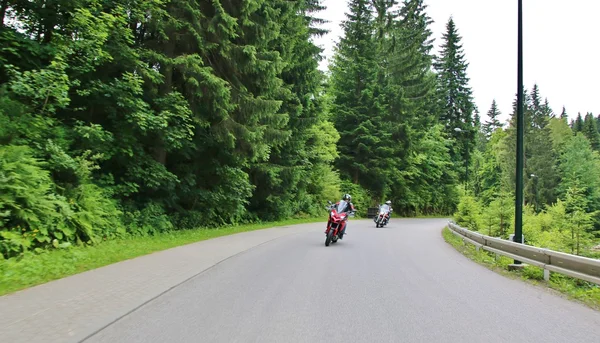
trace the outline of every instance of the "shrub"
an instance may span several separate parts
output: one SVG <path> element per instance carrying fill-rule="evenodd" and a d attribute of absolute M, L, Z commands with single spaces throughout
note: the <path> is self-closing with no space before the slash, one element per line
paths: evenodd
<path fill-rule="evenodd" d="M 30 249 L 50 247 L 58 247 L 68 242 L 91 243 L 116 236 L 125 232 L 121 219 L 121 213 L 118 209 L 115 201 L 99 187 L 80 174 L 82 182 L 58 194 L 56 187 L 44 163 L 33 157 L 33 152 L 28 146 L 0 146 L 0 254 L 9 257 L 21 254 Z M 80 163 L 80 169 L 86 166 Z"/>

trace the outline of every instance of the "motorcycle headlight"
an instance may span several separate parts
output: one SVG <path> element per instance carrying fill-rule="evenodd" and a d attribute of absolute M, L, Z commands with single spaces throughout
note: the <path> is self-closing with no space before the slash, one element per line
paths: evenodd
<path fill-rule="evenodd" d="M 335 214 L 335 212 L 333 211 L 331 211 L 330 215 L 333 217 Z"/>

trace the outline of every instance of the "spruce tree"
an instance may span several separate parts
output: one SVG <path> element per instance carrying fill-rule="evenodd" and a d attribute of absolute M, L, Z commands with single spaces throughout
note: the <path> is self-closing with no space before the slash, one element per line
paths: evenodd
<path fill-rule="evenodd" d="M 400 204 L 406 209 L 433 208 L 452 208 L 456 204 L 449 200 L 455 198 L 456 171 L 451 166 L 451 161 L 448 149 L 450 144 L 444 136 L 444 126 L 438 124 L 440 116 L 436 90 L 436 78 L 432 70 L 433 57 L 431 53 L 433 46 L 432 33 L 430 27 L 432 21 L 427 12 L 427 5 L 421 0 L 405 0 L 396 15 L 392 28 L 388 90 L 390 105 L 389 109 L 392 144 L 396 160 L 392 170 L 393 192 Z M 428 156 L 426 160 L 416 156 Z"/>
<path fill-rule="evenodd" d="M 531 112 L 531 119 L 533 127 L 540 128 L 544 127 L 545 125 L 542 107 L 542 101 L 538 85 L 535 83 L 531 91 L 529 108 Z"/>
<path fill-rule="evenodd" d="M 566 119 L 568 118 L 568 114 L 567 114 L 565 106 L 563 106 L 562 111 L 560 117 L 562 119 Z"/>
<path fill-rule="evenodd" d="M 527 204 L 538 203 L 540 209 L 555 202 L 557 197 L 557 191 L 559 179 L 556 171 L 558 164 L 558 154 L 547 146 L 550 139 L 550 131 L 546 126 L 550 118 L 540 100 L 539 88 L 534 87 L 532 92 L 524 91 L 524 150 L 524 196 Z M 513 111 L 501 155 L 502 156 L 503 184 L 505 191 L 514 192 L 515 182 L 515 167 L 516 153 L 515 149 L 516 139 L 516 98 L 513 104 Z"/>
<path fill-rule="evenodd" d="M 459 165 L 467 163 L 474 145 L 474 135 L 473 116 L 474 106 L 467 71 L 468 66 L 461 43 L 461 39 L 454 21 L 451 17 L 446 26 L 446 31 L 443 36 L 443 40 L 441 54 L 435 65 L 438 75 L 438 83 L 442 106 L 442 114 L 441 119 L 446 127 L 448 133 L 455 141 L 452 151 L 453 160 Z"/>
<path fill-rule="evenodd" d="M 578 113 L 578 115 L 575 121 L 572 126 L 573 126 L 573 130 L 575 133 L 582 132 L 583 132 L 584 126 L 584 121 L 582 116 L 581 113 Z"/>
<path fill-rule="evenodd" d="M 546 98 L 542 103 L 542 99 L 538 85 L 534 83 L 534 86 L 531 92 L 530 99 L 531 120 L 534 128 L 544 128 L 547 124 L 552 115 L 552 111 Z"/>
<path fill-rule="evenodd" d="M 600 134 L 598 131 L 596 120 L 592 113 L 588 113 L 585 117 L 583 128 L 583 133 L 589 140 L 593 150 L 600 151 Z"/>
<path fill-rule="evenodd" d="M 484 124 L 483 128 L 487 138 L 491 137 L 491 136 L 497 129 L 502 128 L 502 124 L 498 118 L 501 114 L 497 106 L 496 100 L 494 99 L 491 106 L 489 111 L 487 113 L 489 120 Z"/>
<path fill-rule="evenodd" d="M 376 54 L 377 46 L 373 40 L 374 24 L 371 2 L 367 0 L 352 0 L 349 4 L 349 12 L 346 19 L 343 23 L 344 34 L 337 46 L 331 69 L 331 94 L 333 98 L 333 103 L 331 109 L 335 125 L 340 134 L 339 150 L 340 156 L 336 164 L 344 176 L 350 179 L 353 183 L 362 185 L 367 188 L 378 188 L 381 193 L 385 184 L 385 178 L 380 170 L 375 168 L 379 160 L 376 149 L 382 140 L 379 135 L 382 131 L 381 119 L 373 114 L 374 104 L 373 89 L 375 82 L 377 66 Z"/>
<path fill-rule="evenodd" d="M 476 150 L 482 152 L 485 150 L 485 146 L 487 142 L 487 136 L 485 132 L 485 124 L 481 124 L 481 119 L 479 111 L 477 107 L 475 107 L 474 114 L 474 126 L 475 132 L 475 142 Z"/>
<path fill-rule="evenodd" d="M 310 3 L 274 1 L 282 15 L 282 25 L 280 37 L 272 43 L 274 48 L 280 51 L 286 64 L 281 73 L 286 88 L 290 90 L 286 97 L 281 110 L 289 115 L 288 125 L 291 135 L 283 145 L 274 146 L 268 161 L 255 164 L 250 174 L 255 190 L 249 208 L 263 219 L 273 219 L 287 218 L 298 212 L 313 213 L 319 201 L 325 200 L 314 198 L 318 195 L 311 191 L 311 183 L 313 179 L 313 173 L 327 171 L 322 161 L 315 156 L 312 146 L 324 143 L 314 133 L 314 127 L 320 127 L 325 122 L 323 100 L 321 96 L 323 75 L 318 69 L 321 50 L 310 40 L 314 36 L 322 33 L 312 27 L 321 22 L 313 16 L 322 8 L 317 0 Z"/>

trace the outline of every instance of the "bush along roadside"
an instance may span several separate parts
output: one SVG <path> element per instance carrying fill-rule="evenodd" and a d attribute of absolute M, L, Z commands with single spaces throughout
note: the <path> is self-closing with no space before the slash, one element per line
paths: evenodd
<path fill-rule="evenodd" d="M 129 259 L 172 248 L 213 238 L 239 233 L 280 226 L 325 221 L 324 217 L 311 217 L 275 222 L 223 227 L 214 229 L 202 229 L 174 231 L 161 233 L 151 236 L 137 236 L 131 235 L 94 245 L 71 246 L 52 250 L 43 250 L 36 252 L 29 251 L 11 259 L 0 259 L 0 296 L 58 279 Z"/>
<path fill-rule="evenodd" d="M 576 279 L 556 273 L 551 273 L 550 281 L 546 282 L 543 279 L 543 270 L 538 267 L 527 265 L 520 271 L 509 271 L 508 266 L 514 260 L 501 256 L 497 256 L 480 248 L 479 252 L 472 244 L 464 244 L 462 239 L 456 236 L 446 227 L 442 233 L 444 240 L 464 255 L 474 261 L 490 269 L 508 277 L 519 278 L 533 284 L 551 289 L 569 297 L 570 299 L 578 301 L 596 310 L 600 310 L 600 286 L 584 281 Z"/>

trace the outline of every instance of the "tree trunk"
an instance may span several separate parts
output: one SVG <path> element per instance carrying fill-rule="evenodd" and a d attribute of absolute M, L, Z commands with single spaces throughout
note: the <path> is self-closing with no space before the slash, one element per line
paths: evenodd
<path fill-rule="evenodd" d="M 173 75 L 174 68 L 170 60 L 167 64 L 161 67 L 161 71 L 164 77 L 164 82 L 160 88 L 159 96 L 164 96 L 172 91 Z M 167 33 L 168 41 L 165 42 L 164 51 L 167 58 L 172 59 L 175 53 L 175 37 L 176 33 L 173 28 L 168 28 Z M 156 143 L 157 144 L 154 149 L 154 156 L 155 160 L 163 165 L 166 165 L 167 155 L 165 144 L 161 136 Z"/>
<path fill-rule="evenodd" d="M 0 2 L 0 25 L 1 25 L 0 27 L 3 28 L 5 27 L 4 22 L 5 17 L 8 6 L 8 0 L 4 0 Z"/>

